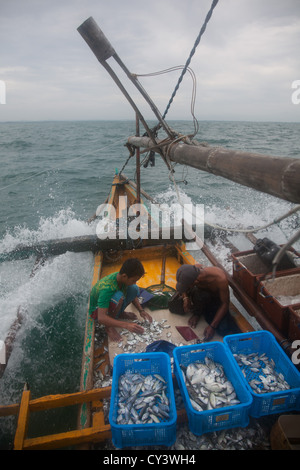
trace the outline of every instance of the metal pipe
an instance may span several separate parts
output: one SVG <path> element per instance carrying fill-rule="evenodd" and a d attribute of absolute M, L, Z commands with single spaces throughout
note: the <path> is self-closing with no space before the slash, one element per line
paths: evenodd
<path fill-rule="evenodd" d="M 240 184 L 294 203 L 300 203 L 300 159 L 274 156 L 231 150 L 220 147 L 212 147 L 204 145 L 190 145 L 181 143 L 171 143 L 165 152 L 171 161 L 185 165 L 220 176 Z M 146 137 L 142 137 L 138 138 L 133 136 L 128 138 L 128 142 L 132 145 L 139 147 L 151 148 L 154 144 Z M 158 146 L 163 141 L 157 141 Z"/>
<path fill-rule="evenodd" d="M 153 112 L 169 137 L 173 137 L 173 133 L 163 118 L 157 107 L 141 85 L 135 75 L 131 73 L 116 52 L 106 37 L 93 18 L 90 17 L 76 29 L 87 43 L 99 61 L 110 74 L 137 113 L 137 108 L 123 86 L 120 86 L 121 82 L 115 79 L 115 75 L 111 73 L 112 71 L 106 62 L 112 56 L 125 73 L 129 79 L 139 91 L 151 108 Z M 152 136 L 148 129 L 147 124 L 145 128 L 150 136 Z M 140 119 L 142 114 L 139 111 Z M 141 122 L 145 125 L 144 121 Z"/>
<path fill-rule="evenodd" d="M 156 106 L 150 97 L 139 82 L 136 76 L 135 76 L 131 73 L 130 72 L 125 65 L 121 60 L 119 56 L 118 56 L 116 52 L 113 57 L 117 62 L 126 74 L 130 80 L 135 86 L 144 98 L 149 105 L 163 128 L 170 138 L 174 138 L 174 134 L 167 124 L 164 120 L 161 114 Z"/>

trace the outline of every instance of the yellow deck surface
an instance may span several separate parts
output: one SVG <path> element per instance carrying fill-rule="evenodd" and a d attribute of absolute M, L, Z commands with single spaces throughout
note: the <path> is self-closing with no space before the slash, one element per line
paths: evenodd
<path fill-rule="evenodd" d="M 164 325 L 169 325 L 169 328 L 163 328 L 160 335 L 155 340 L 159 339 L 168 341 L 176 345 L 194 344 L 197 340 L 186 341 L 177 330 L 175 326 L 188 326 L 188 321 L 191 315 L 189 314 L 183 316 L 170 313 L 169 309 L 151 311 L 150 309 L 144 308 L 152 317 L 154 321 L 160 322 L 165 319 Z M 161 280 L 162 266 L 162 256 L 161 255 L 148 259 L 141 259 L 146 273 L 137 284 L 142 288 L 146 288 L 155 285 L 160 284 Z M 167 256 L 165 264 L 165 285 L 175 288 L 176 284 L 176 271 L 180 267 L 180 263 L 176 256 Z M 122 342 L 115 342 L 108 340 L 110 362 L 112 363 L 116 354 L 125 353 L 123 348 L 126 344 L 128 339 L 128 334 L 122 334 Z M 138 337 L 139 341 L 131 347 L 130 353 L 145 351 L 146 347 L 149 342 L 147 335 L 147 326 L 145 334 Z M 100 277 L 102 277 L 119 270 L 124 261 L 124 257 L 120 262 L 104 266 Z M 203 336 L 204 330 L 208 324 L 201 318 L 196 328 L 192 329 L 200 340 Z M 135 312 L 140 320 L 140 316 L 135 308 L 131 303 L 125 310 Z M 222 341 L 222 337 L 216 333 L 213 338 L 214 341 Z M 121 333 L 123 329 L 116 329 Z M 154 248 L 152 253 L 155 254 Z"/>

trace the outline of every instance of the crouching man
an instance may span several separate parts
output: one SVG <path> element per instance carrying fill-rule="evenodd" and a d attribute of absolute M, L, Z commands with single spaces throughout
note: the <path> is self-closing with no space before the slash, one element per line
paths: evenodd
<path fill-rule="evenodd" d="M 119 272 L 112 273 L 97 282 L 91 290 L 90 297 L 89 314 L 101 324 L 105 326 L 109 338 L 113 341 L 120 341 L 121 337 L 115 328 L 124 328 L 134 333 L 142 334 L 144 330 L 141 326 L 131 321 L 122 321 L 122 319 L 131 320 L 138 319 L 134 312 L 125 312 L 126 307 L 131 303 L 137 308 L 141 317 L 147 321 L 152 322 L 152 318 L 142 307 L 138 300 L 139 288 L 136 283 L 145 273 L 142 263 L 137 258 L 130 258 L 124 262 Z"/>
<path fill-rule="evenodd" d="M 176 277 L 177 282 L 176 289 L 182 297 L 183 301 L 183 308 L 185 313 L 193 313 L 188 323 L 190 327 L 195 328 L 199 320 L 202 314 L 208 324 L 204 332 L 204 336 L 205 340 L 210 340 L 216 331 L 223 336 L 232 332 L 237 332 L 237 328 L 229 312 L 229 304 L 230 298 L 227 278 L 223 270 L 217 267 L 205 267 L 200 264 L 193 265 L 183 265 L 177 270 Z"/>

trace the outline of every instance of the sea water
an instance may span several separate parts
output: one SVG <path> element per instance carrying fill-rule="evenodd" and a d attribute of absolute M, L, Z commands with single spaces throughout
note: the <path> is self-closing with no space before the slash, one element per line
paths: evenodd
<path fill-rule="evenodd" d="M 20 122 L 0 123 L 0 157 L 1 161 L 0 184 L 0 254 L 12 250 L 19 244 L 32 244 L 46 240 L 92 234 L 96 233 L 96 222 L 87 222 L 108 195 L 116 169 L 121 170 L 129 155 L 125 144 L 128 137 L 135 134 L 135 121 L 92 121 L 88 122 Z M 24 319 L 4 374 L 0 381 L 0 404 L 19 403 L 25 382 L 29 384 L 32 398 L 52 394 L 78 392 L 86 313 L 93 270 L 93 257 L 91 253 L 68 253 L 47 259 L 44 264 L 34 271 L 36 258 L 0 263 L 0 341 L 4 339 L 19 310 Z M 174 166 L 176 187 L 164 163 L 157 155 L 155 167 L 141 168 L 141 185 L 159 203 L 177 204 L 179 196 L 182 203 L 204 204 L 205 223 L 238 229 L 264 226 L 293 208 L 295 204 L 261 193 L 216 176 L 179 165 Z M 285 157 L 300 158 L 300 123 L 222 122 L 202 121 L 196 139 L 215 146 Z M 51 411 L 31 414 L 29 437 L 74 429 L 76 425 L 76 411 Z M 285 243 L 299 228 L 300 214 L 296 213 L 284 221 L 254 234 L 259 238 L 267 236 L 277 243 Z M 0 448 L 12 448 L 16 418 L 0 418 Z M 231 263 L 227 250 L 220 242 L 210 248 L 230 271 Z M 192 123 L 185 121 L 171 121 L 169 126 L 185 135 L 194 132 Z M 228 237 L 240 250 L 251 249 L 251 244 L 238 231 Z M 123 171 L 126 176 L 135 179 L 135 159 L 131 158 Z M 199 252 L 191 252 L 197 260 Z M 299 247 L 299 241 L 294 246 Z"/>

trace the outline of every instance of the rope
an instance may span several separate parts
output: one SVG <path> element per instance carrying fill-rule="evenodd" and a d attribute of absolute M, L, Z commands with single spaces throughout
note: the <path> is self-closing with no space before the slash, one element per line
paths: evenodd
<path fill-rule="evenodd" d="M 191 114 L 193 118 L 194 125 L 194 129 L 195 129 L 193 134 L 192 134 L 188 136 L 192 138 L 198 133 L 199 129 L 199 124 L 197 119 L 195 115 L 195 109 L 196 91 L 197 87 L 196 80 L 196 76 L 193 70 L 189 67 L 185 68 L 189 73 L 192 79 L 193 84 L 191 102 Z M 181 65 L 177 66 L 175 66 L 170 68 L 155 72 L 144 74 L 133 74 L 134 77 L 151 77 L 160 75 L 168 73 L 179 70 L 184 70 L 185 66 Z"/>
<path fill-rule="evenodd" d="M 198 36 L 192 49 L 182 72 L 180 76 L 177 84 L 174 90 L 169 102 L 163 115 L 162 119 L 165 119 L 166 115 L 167 114 L 171 104 L 178 90 L 184 76 L 187 70 L 192 58 L 195 53 L 197 47 L 200 42 L 201 38 L 205 31 L 208 23 L 212 15 L 214 9 L 218 3 L 218 0 L 213 0 L 211 7 L 205 19 L 203 26 L 202 26 Z"/>

